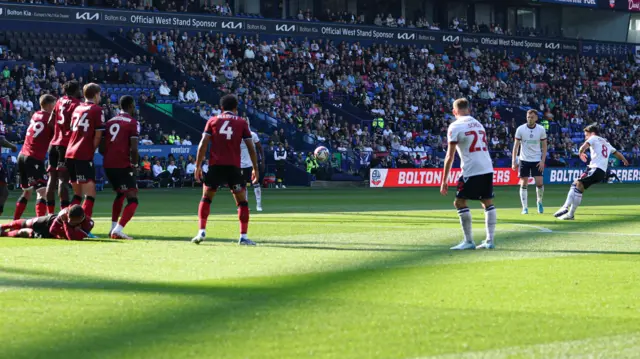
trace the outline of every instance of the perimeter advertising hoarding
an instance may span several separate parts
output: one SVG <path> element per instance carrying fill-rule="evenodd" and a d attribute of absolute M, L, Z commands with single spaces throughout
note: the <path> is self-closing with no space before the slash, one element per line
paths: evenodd
<path fill-rule="evenodd" d="M 187 30 L 227 32 L 258 33 L 285 36 L 316 37 L 329 38 L 338 40 L 389 42 L 431 45 L 445 47 L 455 44 L 459 44 L 464 47 L 472 47 L 519 51 L 524 50 L 570 53 L 582 53 L 592 55 L 623 55 L 632 50 L 628 44 L 582 41 L 562 39 L 552 39 L 532 37 L 509 37 L 490 34 L 477 34 L 454 32 L 420 30 L 407 28 L 394 28 L 336 24 L 313 22 L 297 22 L 281 20 L 250 19 L 192 14 L 145 12 L 86 8 L 0 3 L 0 21 L 9 20 L 82 24 L 101 26 L 145 27 L 160 28 L 176 28 Z"/>

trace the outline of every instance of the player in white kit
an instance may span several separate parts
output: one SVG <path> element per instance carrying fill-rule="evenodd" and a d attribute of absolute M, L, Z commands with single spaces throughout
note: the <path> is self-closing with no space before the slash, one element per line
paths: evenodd
<path fill-rule="evenodd" d="M 573 183 L 570 189 L 565 204 L 553 215 L 562 220 L 574 220 L 574 216 L 577 209 L 581 203 L 584 191 L 594 184 L 602 182 L 607 178 L 608 158 L 612 154 L 621 161 L 626 166 L 630 165 L 627 159 L 619 152 L 604 138 L 599 136 L 599 124 L 588 125 L 584 130 L 586 142 L 579 148 L 579 156 L 585 162 L 587 162 L 586 150 L 590 148 L 590 154 L 591 160 L 586 171 L 581 177 Z"/>
<path fill-rule="evenodd" d="M 246 144 L 241 141 L 241 170 L 247 184 L 247 188 L 245 188 L 247 198 L 248 200 L 248 188 L 250 184 L 253 187 L 257 202 L 256 209 L 258 212 L 262 212 L 261 191 L 261 186 L 259 181 L 254 185 L 251 178 L 253 169 L 252 166 L 252 162 Z M 252 139 L 254 143 L 260 164 L 260 173 L 264 173 L 264 151 L 259 138 L 255 132 L 251 131 Z M 248 119 L 245 120 L 249 123 Z"/>
<path fill-rule="evenodd" d="M 458 245 L 450 249 L 456 250 L 477 249 L 494 249 L 494 235 L 497 218 L 496 210 L 493 204 L 493 165 L 489 153 L 486 132 L 482 124 L 470 116 L 470 105 L 467 99 L 462 98 L 456 100 L 453 104 L 453 113 L 456 119 L 448 128 L 448 146 L 443 173 L 443 181 L 441 185 L 441 195 L 448 195 L 448 178 L 455 156 L 456 148 L 461 161 L 462 176 L 458 180 L 456 196 L 454 205 L 458 212 L 465 239 Z M 473 237 L 472 228 L 472 218 L 470 210 L 467 206 L 467 200 L 480 200 L 485 210 L 486 238 L 484 242 L 476 247 Z"/>
<path fill-rule="evenodd" d="M 547 152 L 547 137 L 546 130 L 542 126 L 537 124 L 538 116 L 537 111 L 530 109 L 527 113 L 527 123 L 520 126 L 515 133 L 515 141 L 512 154 L 512 167 L 514 171 L 518 170 L 517 158 L 519 160 L 520 196 L 522 207 L 522 214 L 528 214 L 528 181 L 530 177 L 534 177 L 536 185 L 537 209 L 539 213 L 543 213 L 544 209 L 542 201 L 544 192 L 543 175 Z M 520 149 L 520 153 L 518 158 L 518 149 Z"/>

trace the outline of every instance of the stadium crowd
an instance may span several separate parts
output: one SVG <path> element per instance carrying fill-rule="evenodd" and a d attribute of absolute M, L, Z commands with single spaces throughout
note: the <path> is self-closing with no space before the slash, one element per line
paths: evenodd
<path fill-rule="evenodd" d="M 337 43 L 320 39 L 297 42 L 287 37 L 268 42 L 255 37 L 244 37 L 228 34 L 151 33 L 144 36 L 138 30 L 129 33 L 129 39 L 141 39 L 139 45 L 145 47 L 160 39 L 165 45 L 158 55 L 163 56 L 185 75 L 214 85 L 222 91 L 238 93 L 245 105 L 276 119 L 321 142 L 329 143 L 334 151 L 392 152 L 402 157 L 395 165 L 438 166 L 440 161 L 435 155 L 446 148 L 444 141 L 452 99 L 465 95 L 474 101 L 476 114 L 491 131 L 489 140 L 494 158 L 510 157 L 513 133 L 519 123 L 502 121 L 499 106 L 507 104 L 538 109 L 543 120 L 556 124 L 550 128 L 550 148 L 560 163 L 577 154 L 581 126 L 597 120 L 607 127 L 608 135 L 614 145 L 627 151 L 639 151 L 636 136 L 638 125 L 636 100 L 640 90 L 636 65 L 623 59 L 516 54 L 464 48 L 454 44 L 442 55 L 426 47 L 385 45 L 366 47 L 358 43 Z M 347 104 L 357 107 L 367 114 L 361 124 L 346 120 L 322 107 L 320 99 L 340 105 Z M 203 117 L 212 114 L 202 110 Z"/>

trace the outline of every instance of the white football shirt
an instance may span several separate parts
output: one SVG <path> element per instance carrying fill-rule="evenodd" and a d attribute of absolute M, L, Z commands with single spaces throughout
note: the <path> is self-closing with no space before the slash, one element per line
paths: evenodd
<path fill-rule="evenodd" d="M 244 141 L 242 141 L 241 144 L 241 168 L 249 168 L 253 167 L 253 165 L 246 145 Z M 255 132 L 251 131 L 252 139 L 254 144 L 256 144 L 260 142 L 260 140 L 258 136 Z"/>
<path fill-rule="evenodd" d="M 517 128 L 515 135 L 515 139 L 520 140 L 521 144 L 519 158 L 520 161 L 531 162 L 540 162 L 542 159 L 542 149 L 541 142 L 547 138 L 546 131 L 543 126 L 536 124 L 534 128 L 530 128 L 527 123 Z"/>
<path fill-rule="evenodd" d="M 493 166 L 489 151 L 485 128 L 481 123 L 471 116 L 461 116 L 448 127 L 448 143 L 457 143 L 457 151 L 461 161 L 462 173 L 464 177 L 470 177 L 484 174 L 493 173 Z"/>
<path fill-rule="evenodd" d="M 590 144 L 590 152 L 591 160 L 588 166 L 590 168 L 599 168 L 606 172 L 608 167 L 608 160 L 609 156 L 617 151 L 607 140 L 599 136 L 593 135 L 586 142 Z"/>

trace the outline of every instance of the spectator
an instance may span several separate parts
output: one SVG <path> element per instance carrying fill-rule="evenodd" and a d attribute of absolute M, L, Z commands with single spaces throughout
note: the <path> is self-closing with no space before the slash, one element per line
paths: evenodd
<path fill-rule="evenodd" d="M 151 163 L 147 155 L 146 157 L 146 154 L 141 162 L 141 170 L 143 179 L 150 179 L 152 178 L 152 174 Z"/>
<path fill-rule="evenodd" d="M 109 63 L 116 66 L 120 64 L 120 61 L 117 54 L 113 54 L 110 59 Z"/>
<path fill-rule="evenodd" d="M 66 59 L 63 54 L 59 54 L 57 58 L 56 59 L 56 63 L 66 63 Z"/>
<path fill-rule="evenodd" d="M 194 103 L 199 102 L 199 98 L 194 87 L 192 87 L 187 93 L 185 98 L 187 102 Z"/>
<path fill-rule="evenodd" d="M 183 103 L 187 102 L 186 98 L 185 97 L 185 90 L 183 86 L 179 91 L 178 94 L 178 101 Z"/>
<path fill-rule="evenodd" d="M 149 139 L 149 135 L 147 134 L 146 133 L 141 141 L 141 145 L 145 145 L 146 146 L 155 144 Z"/>
<path fill-rule="evenodd" d="M 170 89 L 168 86 L 166 81 L 164 81 L 160 87 L 159 90 L 159 94 L 162 96 L 169 96 L 170 94 Z"/>
<path fill-rule="evenodd" d="M 182 145 L 185 146 L 192 146 L 192 143 L 190 139 L 190 135 L 186 135 L 185 139 L 182 141 Z"/>

